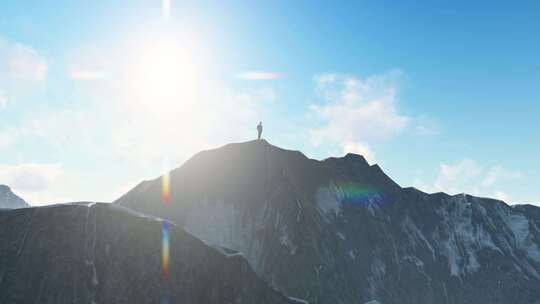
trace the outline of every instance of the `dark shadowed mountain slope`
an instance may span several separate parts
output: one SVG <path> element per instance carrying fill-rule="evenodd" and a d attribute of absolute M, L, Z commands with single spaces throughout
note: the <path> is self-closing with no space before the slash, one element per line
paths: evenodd
<path fill-rule="evenodd" d="M 80 204 L 0 211 L 0 303 L 89 303 L 195 303 L 200 304 L 217 303 L 298 303 L 285 297 L 258 278 L 241 255 L 228 250 L 209 247 L 180 228 L 157 219 L 142 216 L 119 206 L 108 204 Z M 163 227 L 168 227 L 170 244 L 170 265 L 168 273 L 163 270 L 162 259 Z"/>
<path fill-rule="evenodd" d="M 396 303 L 540 303 L 540 236 L 538 207 L 511 207 L 500 201 L 463 195 L 451 196 L 441 193 L 429 195 L 412 188 L 402 188 L 391 180 L 377 165 L 371 166 L 361 156 L 350 154 L 340 158 L 331 158 L 321 161 L 308 159 L 301 152 L 284 150 L 262 141 L 252 141 L 201 152 L 170 173 L 171 187 L 171 203 L 165 210 L 161 202 L 161 179 L 142 182 L 115 203 L 143 212 L 170 219 L 201 239 L 243 252 L 258 274 L 268 282 L 290 295 L 308 300 L 312 303 L 355 304 L 377 301 L 383 304 Z"/>
<path fill-rule="evenodd" d="M 4 185 L 0 185 L 0 209 L 11 209 L 28 207 L 30 205 L 29 204 L 12 192 L 10 188 L 8 186 Z"/>

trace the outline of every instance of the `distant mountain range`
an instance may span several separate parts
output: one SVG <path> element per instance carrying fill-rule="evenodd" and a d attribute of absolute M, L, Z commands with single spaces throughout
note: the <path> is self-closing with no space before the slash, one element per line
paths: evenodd
<path fill-rule="evenodd" d="M 199 153 L 166 176 L 142 182 L 112 204 L 80 203 L 0 211 L 0 303 L 205 303 L 418 304 L 512 303 L 540 304 L 540 208 L 529 205 L 509 206 L 502 201 L 465 195 L 427 194 L 413 188 L 403 188 L 394 182 L 376 165 L 369 165 L 362 156 L 353 154 L 319 161 L 307 158 L 301 152 L 282 149 L 260 140 L 233 144 Z"/>
<path fill-rule="evenodd" d="M 413 188 L 402 188 L 394 182 L 376 165 L 370 166 L 362 156 L 349 154 L 341 158 L 331 158 L 321 161 L 309 159 L 299 152 L 280 149 L 262 140 L 224 146 L 218 149 L 201 152 L 170 173 L 171 195 L 169 207 L 162 204 L 162 178 L 143 182 L 114 203 L 142 212 L 168 219 L 205 241 L 242 252 L 260 277 L 286 294 L 315 303 L 411 303 L 540 303 L 540 208 L 528 205 L 510 206 L 501 201 L 464 195 L 427 194 Z"/>
<path fill-rule="evenodd" d="M 0 185 L 0 209 L 11 209 L 28 207 L 30 205 L 11 191 L 10 187 L 9 187 L 5 185 Z"/>

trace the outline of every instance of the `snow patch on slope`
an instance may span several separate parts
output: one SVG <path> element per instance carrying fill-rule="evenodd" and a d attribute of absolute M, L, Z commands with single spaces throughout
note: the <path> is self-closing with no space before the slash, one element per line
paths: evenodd
<path fill-rule="evenodd" d="M 292 242 L 287 232 L 283 230 L 282 234 L 279 239 L 281 245 L 282 245 L 288 249 L 290 254 L 293 255 L 295 254 L 298 247 Z"/>
<path fill-rule="evenodd" d="M 532 235 L 529 228 L 530 224 L 527 218 L 522 214 L 511 214 L 508 218 L 507 224 L 514 236 L 516 241 L 516 245 L 521 249 L 526 252 L 527 255 L 536 262 L 540 264 L 540 250 L 533 240 Z"/>
<path fill-rule="evenodd" d="M 315 198 L 317 208 L 321 213 L 326 220 L 330 221 L 338 217 L 342 213 L 341 204 L 344 194 L 342 190 L 333 183 L 329 183 L 328 187 L 321 187 L 317 192 Z"/>
<path fill-rule="evenodd" d="M 473 208 L 478 208 L 478 202 L 472 202 L 468 201 L 475 198 L 469 198 L 463 195 L 453 197 L 447 202 L 448 204 L 437 210 L 437 214 L 443 219 L 438 231 L 434 233 L 433 237 L 437 240 L 437 244 L 443 255 L 447 257 L 451 276 L 459 276 L 467 274 L 471 274 L 477 271 L 481 266 L 478 260 L 477 252 L 482 249 L 486 248 L 502 252 L 495 244 L 490 234 L 478 223 L 473 223 L 472 216 Z M 479 213 L 483 212 L 480 208 Z"/>
<path fill-rule="evenodd" d="M 289 297 L 289 299 L 296 303 L 307 304 L 309 304 L 309 302 L 305 301 L 305 300 L 293 297 Z"/>
<path fill-rule="evenodd" d="M 375 257 L 371 260 L 370 267 L 370 273 L 372 274 L 367 277 L 369 295 L 374 298 L 377 294 L 380 286 L 382 286 L 382 283 L 386 274 L 386 264 L 379 258 L 380 254 L 380 248 L 375 251 Z"/>
<path fill-rule="evenodd" d="M 422 232 L 415 224 L 407 214 L 403 222 L 403 229 L 406 233 L 409 239 L 409 241 L 412 245 L 414 250 L 418 247 L 426 247 L 430 252 L 434 261 L 436 260 L 436 257 L 434 249 L 430 242 L 426 238 Z"/>

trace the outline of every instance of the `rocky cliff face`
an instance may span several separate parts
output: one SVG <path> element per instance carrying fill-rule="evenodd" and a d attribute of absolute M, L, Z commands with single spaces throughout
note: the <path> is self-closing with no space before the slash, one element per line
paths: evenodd
<path fill-rule="evenodd" d="M 0 303 L 167 303 L 191 303 L 195 304 L 220 303 L 299 303 L 273 290 L 257 277 L 241 254 L 225 249 L 210 247 L 178 227 L 161 220 L 140 215 L 121 207 L 108 204 L 78 203 L 68 205 L 0 211 L 0 299 Z M 169 254 L 165 263 L 164 250 L 166 239 Z"/>
<path fill-rule="evenodd" d="M 500 201 L 464 195 L 427 194 L 412 188 L 402 188 L 391 180 L 377 165 L 371 166 L 360 156 L 350 154 L 342 158 L 332 158 L 322 161 L 310 160 L 299 152 L 280 149 L 262 141 L 253 141 L 199 153 L 170 174 L 171 186 L 171 203 L 166 209 L 161 202 L 161 178 L 143 182 L 115 202 L 138 211 L 167 218 L 207 242 L 241 251 L 256 271 L 264 280 L 288 294 L 315 303 L 527 303 L 540 303 L 540 209 L 532 206 L 509 206 Z"/>
<path fill-rule="evenodd" d="M 29 205 L 22 199 L 13 193 L 9 187 L 5 185 L 0 185 L 0 209 L 11 209 L 28 207 Z"/>

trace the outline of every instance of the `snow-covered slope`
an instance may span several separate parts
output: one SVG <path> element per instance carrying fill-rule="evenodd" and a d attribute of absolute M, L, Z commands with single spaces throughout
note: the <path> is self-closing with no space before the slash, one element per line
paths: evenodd
<path fill-rule="evenodd" d="M 13 193 L 9 187 L 5 185 L 0 185 L 0 209 L 11 209 L 28 207 L 29 205 L 22 199 Z"/>
<path fill-rule="evenodd" d="M 415 303 L 540 303 L 540 208 L 529 206 L 511 207 L 500 201 L 464 195 L 450 196 L 443 193 L 427 194 L 412 188 L 402 188 L 391 180 L 377 165 L 370 166 L 363 157 L 354 154 L 318 161 L 309 159 L 299 152 L 280 149 L 263 140 L 231 145 L 198 154 L 170 174 L 172 192 L 170 205 L 164 209 L 161 197 L 161 179 L 143 182 L 119 199 L 117 203 L 141 212 L 168 218 L 200 238 L 211 243 L 241 251 L 261 277 L 290 296 L 314 303 Z"/>

